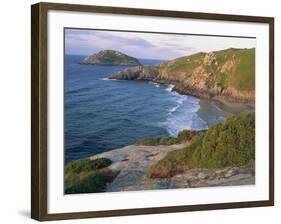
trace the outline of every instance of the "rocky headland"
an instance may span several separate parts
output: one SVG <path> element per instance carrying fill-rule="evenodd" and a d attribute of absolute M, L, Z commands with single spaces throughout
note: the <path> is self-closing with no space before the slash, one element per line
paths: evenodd
<path fill-rule="evenodd" d="M 206 53 L 201 52 L 193 55 L 182 57 L 160 64 L 153 66 L 136 66 L 114 74 L 109 77 L 109 79 L 136 80 L 151 81 L 164 84 L 174 84 L 173 90 L 181 94 L 191 95 L 206 99 L 214 100 L 216 102 L 224 106 L 226 110 L 230 110 L 232 112 L 253 111 L 255 106 L 255 49 L 237 49 L 231 48 L 229 49 Z"/>
<path fill-rule="evenodd" d="M 133 66 L 140 65 L 142 64 L 135 58 L 122 53 L 118 51 L 108 50 L 104 50 L 102 51 L 98 51 L 100 52 L 88 56 L 80 63 L 83 64 L 88 64 L 95 65 L 93 64 L 102 65 L 129 65 Z"/>

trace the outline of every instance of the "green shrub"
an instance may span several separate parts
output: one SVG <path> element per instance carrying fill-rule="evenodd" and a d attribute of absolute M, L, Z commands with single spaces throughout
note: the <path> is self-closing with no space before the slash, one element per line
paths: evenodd
<path fill-rule="evenodd" d="M 177 150 L 170 152 L 162 159 L 155 164 L 152 165 L 149 169 L 149 174 L 150 178 L 166 178 L 171 177 L 177 174 L 181 173 L 185 170 L 193 167 L 194 165 L 192 160 L 190 160 L 191 157 L 194 152 L 201 143 L 203 135 L 198 135 L 192 139 L 191 144 L 190 146 L 183 149 Z"/>
<path fill-rule="evenodd" d="M 255 113 L 241 113 L 241 114 L 228 118 L 223 122 L 210 127 L 206 133 L 202 133 L 193 138 L 190 145 L 183 149 L 177 150 L 167 154 L 163 159 L 150 167 L 149 174 L 150 178 L 161 178 L 170 177 L 185 170 L 196 167 L 199 168 L 220 168 L 230 166 L 237 166 L 249 164 L 255 160 Z"/>
<path fill-rule="evenodd" d="M 210 167 L 217 168 L 236 165 L 243 165 L 247 164 L 255 159 L 255 113 L 243 113 L 238 116 L 233 116 L 229 118 L 222 124 L 218 124 L 210 128 L 204 137 L 202 143 L 201 147 L 193 153 L 192 160 L 195 161 L 199 165 L 203 167 Z"/>
<path fill-rule="evenodd" d="M 139 141 L 135 144 L 142 145 L 151 145 L 149 146 L 158 145 L 168 145 L 179 144 L 184 142 L 189 141 L 195 136 L 199 135 L 205 132 L 206 131 L 197 131 L 187 130 L 183 130 L 178 133 L 177 137 L 169 137 L 171 136 L 166 137 L 166 136 L 158 138 L 146 138 Z"/>
<path fill-rule="evenodd" d="M 182 142 L 189 141 L 194 137 L 199 135 L 205 132 L 206 131 L 197 131 L 187 130 L 183 130 L 179 132 L 177 136 L 177 138 L 178 142 Z"/>
<path fill-rule="evenodd" d="M 137 142 L 136 144 L 141 145 L 158 145 L 159 144 L 159 140 L 157 139 L 150 138 L 147 138 L 143 139 Z"/>
<path fill-rule="evenodd" d="M 100 192 L 104 191 L 106 184 L 109 180 L 111 175 L 110 172 L 106 172 L 104 168 L 108 167 L 112 163 L 110 159 L 104 158 L 99 158 L 94 160 L 86 159 L 82 159 L 70 162 L 66 164 L 65 169 L 64 181 L 65 185 L 65 194 L 84 193 Z"/>
<path fill-rule="evenodd" d="M 103 168 L 108 166 L 111 164 L 111 160 L 110 160 L 106 158 L 100 158 L 93 160 L 87 159 L 83 159 L 72 161 L 66 164 L 65 171 L 66 173 L 73 172 L 71 173 L 76 173 L 87 172 Z"/>
<path fill-rule="evenodd" d="M 92 193 L 101 192 L 105 191 L 106 184 L 106 180 L 105 176 L 98 172 L 94 171 L 95 172 L 92 172 L 88 175 L 79 180 L 71 181 L 65 183 L 65 192 L 66 194 L 85 193 Z"/>
<path fill-rule="evenodd" d="M 168 145 L 177 144 L 178 142 L 176 138 L 170 137 L 162 137 L 160 138 L 159 139 L 158 144 L 161 145 Z"/>

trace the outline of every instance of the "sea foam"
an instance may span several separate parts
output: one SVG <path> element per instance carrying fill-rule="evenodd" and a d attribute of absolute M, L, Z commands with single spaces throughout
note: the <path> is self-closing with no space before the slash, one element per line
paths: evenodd
<path fill-rule="evenodd" d="M 175 85 L 171 84 L 169 84 L 168 86 L 167 84 L 167 88 L 165 90 L 169 92 L 173 92 L 172 91 Z"/>
<path fill-rule="evenodd" d="M 177 136 L 178 132 L 184 129 L 189 130 L 200 130 L 207 129 L 208 127 L 207 123 L 203 120 L 200 117 L 197 113 L 200 108 L 199 101 L 200 100 L 196 98 L 191 96 L 186 96 L 182 95 L 175 93 L 177 94 L 172 94 L 177 98 L 176 100 L 177 104 L 173 107 L 168 110 L 168 112 L 166 120 L 162 125 L 166 128 L 167 132 L 172 136 Z"/>
<path fill-rule="evenodd" d="M 111 80 L 107 77 L 103 78 L 98 79 L 100 80 L 102 80 L 106 81 Z"/>
<path fill-rule="evenodd" d="M 158 88 L 161 86 L 157 83 L 150 81 L 149 80 L 149 84 L 151 84 Z"/>

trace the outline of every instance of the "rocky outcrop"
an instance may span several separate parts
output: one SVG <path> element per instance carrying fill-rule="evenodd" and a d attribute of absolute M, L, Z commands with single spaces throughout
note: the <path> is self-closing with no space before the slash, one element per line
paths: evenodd
<path fill-rule="evenodd" d="M 213 64 L 215 64 L 217 66 L 218 64 L 216 56 L 214 52 L 210 52 L 208 53 L 204 56 L 203 63 L 204 65 L 211 66 Z"/>
<path fill-rule="evenodd" d="M 169 178 L 155 179 L 148 178 L 148 170 L 150 166 L 165 157 L 167 153 L 187 146 L 188 142 L 184 144 L 179 144 L 167 146 L 162 145 L 154 146 L 131 145 L 126 147 L 102 153 L 91 157 L 90 159 L 103 158 L 109 158 L 113 163 L 107 168 L 118 174 L 114 180 L 106 186 L 106 192 L 129 191 L 141 190 L 164 189 L 186 188 L 197 187 L 239 185 L 250 185 L 255 184 L 255 172 L 254 165 L 250 165 L 241 167 L 229 167 L 221 169 L 192 169 Z"/>
<path fill-rule="evenodd" d="M 85 64 L 90 64 L 109 65 L 141 65 L 141 63 L 135 58 L 122 53 L 118 51 L 108 50 L 104 50 L 97 53 L 88 56 L 80 63 Z"/>
<path fill-rule="evenodd" d="M 229 102 L 250 103 L 255 103 L 255 49 L 235 49 L 231 48 L 226 50 L 206 53 L 199 53 L 194 55 L 178 58 L 169 62 L 153 66 L 140 66 L 122 71 L 113 75 L 109 78 L 114 79 L 137 80 L 143 80 L 161 83 L 173 84 L 174 86 L 173 90 L 183 94 L 193 95 L 199 97 L 210 99 L 218 96 L 224 100 Z"/>
<path fill-rule="evenodd" d="M 135 67 L 129 68 L 125 70 L 115 74 L 113 76 L 109 77 L 109 79 L 113 79 L 132 80 L 152 80 L 157 79 L 158 75 L 158 70 L 156 67 L 150 66 L 139 66 Z"/>

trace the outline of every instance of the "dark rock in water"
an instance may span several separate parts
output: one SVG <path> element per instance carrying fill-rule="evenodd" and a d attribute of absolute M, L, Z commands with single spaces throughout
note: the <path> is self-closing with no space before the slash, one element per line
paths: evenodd
<path fill-rule="evenodd" d="M 158 70 L 153 66 L 138 66 L 130 68 L 129 68 L 124 71 L 121 71 L 117 73 L 110 77 L 109 78 L 109 79 L 113 79 L 132 80 L 143 80 L 152 81 L 157 78 L 158 74 Z"/>
<path fill-rule="evenodd" d="M 141 65 L 141 63 L 135 58 L 122 53 L 117 51 L 109 50 L 104 50 L 97 53 L 88 56 L 80 63 L 85 64 L 90 64 L 109 65 Z"/>

